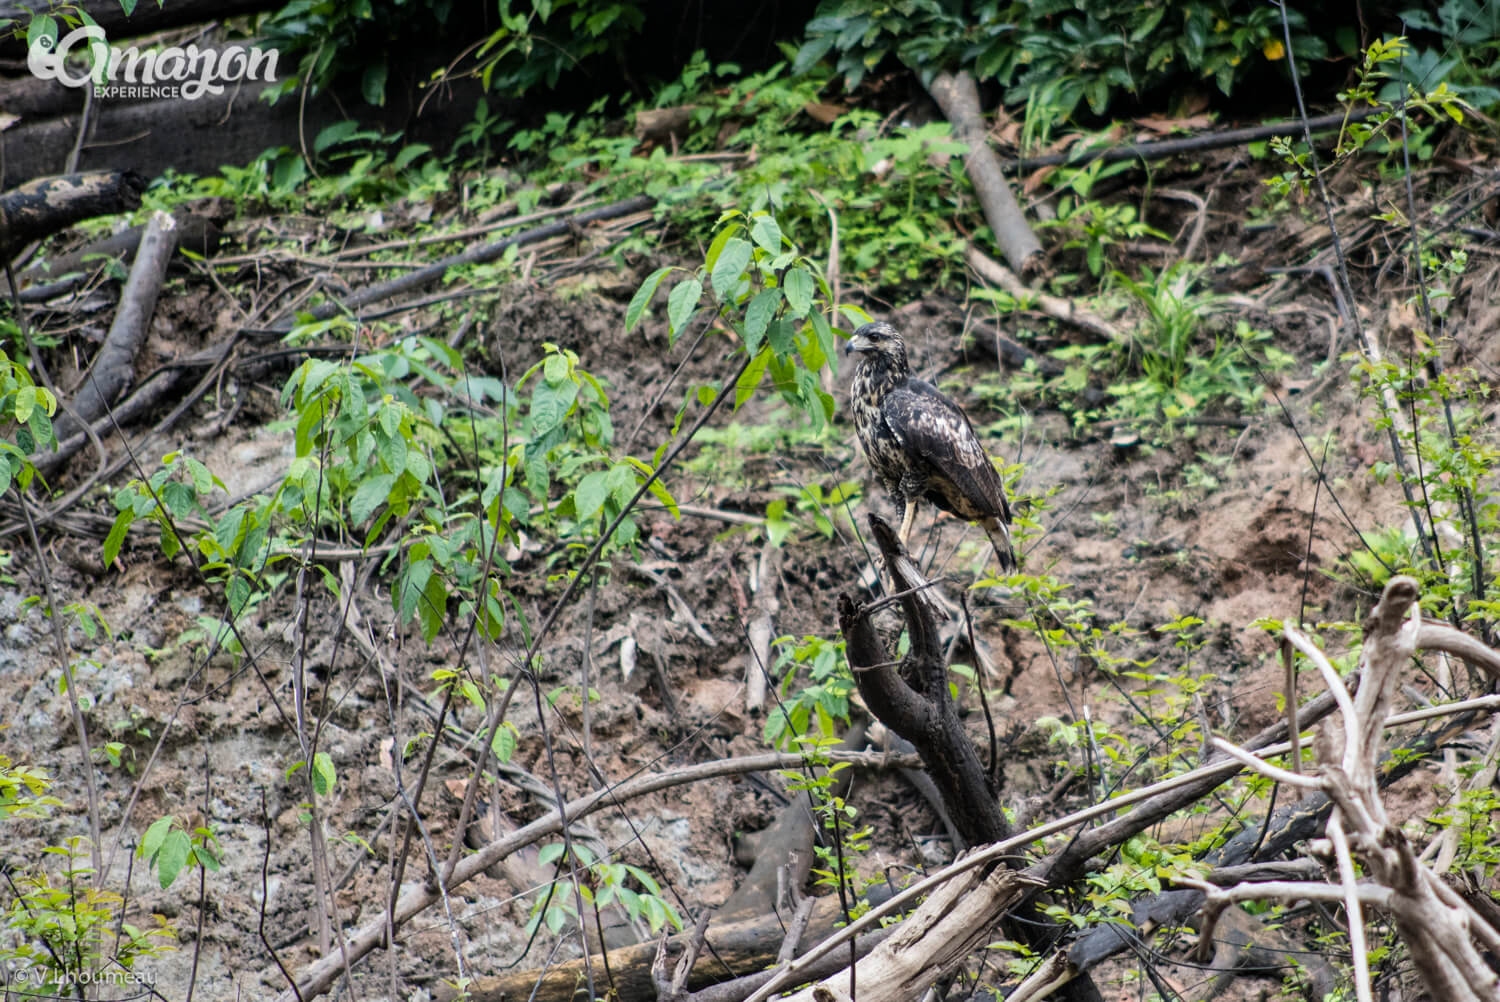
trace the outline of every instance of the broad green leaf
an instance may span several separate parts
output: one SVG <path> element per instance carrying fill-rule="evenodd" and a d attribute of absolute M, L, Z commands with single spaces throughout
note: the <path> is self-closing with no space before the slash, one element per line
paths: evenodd
<path fill-rule="evenodd" d="M 530 432 L 533 436 L 540 437 L 551 431 L 563 422 L 576 400 L 578 389 L 578 385 L 569 381 L 556 386 L 547 383 L 539 384 L 532 396 L 530 415 Z"/>
<path fill-rule="evenodd" d="M 193 855 L 204 868 L 211 872 L 219 872 L 221 864 L 216 853 L 207 844 L 201 844 L 193 848 Z"/>
<path fill-rule="evenodd" d="M 171 828 L 174 818 L 171 814 L 154 821 L 148 828 L 140 843 L 137 853 L 138 857 L 150 859 L 157 853 Z"/>
<path fill-rule="evenodd" d="M 368 104 L 379 107 L 384 106 L 385 102 L 385 94 L 388 66 L 384 61 L 377 60 L 367 65 L 362 78 L 362 95 Z"/>
<path fill-rule="evenodd" d="M 517 747 L 517 736 L 508 721 L 498 727 L 491 741 L 491 749 L 499 762 L 505 763 L 511 760 Z"/>
<path fill-rule="evenodd" d="M 58 27 L 54 18 L 46 15 L 33 17 L 28 28 L 27 37 L 28 48 L 35 47 L 42 38 L 48 39 L 47 50 L 50 53 L 58 39 Z"/>
<path fill-rule="evenodd" d="M 657 288 L 664 277 L 673 270 L 669 267 L 664 267 L 658 269 L 650 274 L 638 289 L 629 303 L 625 317 L 625 328 L 627 333 L 635 327 L 652 299 Z"/>
<path fill-rule="evenodd" d="M 711 274 L 712 287 L 716 295 L 721 301 L 725 300 L 729 292 L 735 288 L 751 259 L 752 245 L 741 237 L 734 237 L 728 241 L 713 268 Z"/>
<path fill-rule="evenodd" d="M 758 350 L 767 328 L 781 303 L 782 291 L 775 287 L 762 290 L 751 301 L 747 309 L 745 321 L 741 332 L 747 351 L 752 354 Z"/>
<path fill-rule="evenodd" d="M 127 508 L 118 513 L 103 545 L 102 559 L 105 567 L 112 566 L 123 544 L 129 529 L 135 518 L 133 508 Z"/>
<path fill-rule="evenodd" d="M 159 882 L 162 889 L 169 887 L 187 862 L 192 847 L 187 833 L 174 829 L 167 834 L 155 856 Z"/>
<path fill-rule="evenodd" d="M 315 793 L 319 796 L 328 796 L 336 786 L 336 770 L 331 756 L 326 752 L 319 751 L 314 755 L 311 775 Z"/>
<path fill-rule="evenodd" d="M 405 471 L 407 467 L 407 456 L 408 452 L 406 439 L 398 434 L 390 437 L 382 437 L 378 444 L 377 448 L 382 464 L 389 473 L 399 474 Z"/>
<path fill-rule="evenodd" d="M 702 286 L 700 279 L 692 277 L 677 284 L 670 293 L 668 303 L 669 332 L 674 339 L 690 320 L 701 296 Z"/>
<path fill-rule="evenodd" d="M 415 614 L 422 595 L 433 572 L 433 562 L 428 559 L 421 559 L 415 552 L 410 556 L 413 561 L 406 571 L 400 576 L 399 599 L 398 609 L 402 622 L 410 620 Z"/>
<path fill-rule="evenodd" d="M 816 285 L 813 275 L 804 268 L 798 267 L 787 272 L 784 278 L 783 287 L 789 304 L 794 315 L 801 316 L 810 312 Z"/>
<path fill-rule="evenodd" d="M 419 602 L 418 609 L 424 641 L 429 644 L 441 630 L 446 620 L 448 592 L 441 575 L 434 574 L 429 577 Z"/>
<path fill-rule="evenodd" d="M 581 480 L 574 494 L 574 505 L 576 516 L 579 522 L 589 521 L 599 512 L 609 494 L 610 471 L 596 471 L 588 474 Z"/>
<path fill-rule="evenodd" d="M 821 311 L 814 311 L 810 318 L 818 345 L 822 352 L 826 363 L 834 375 L 837 375 L 837 350 L 833 330 L 826 316 Z"/>
<path fill-rule="evenodd" d="M 14 416 L 17 423 L 24 424 L 28 422 L 37 400 L 37 387 L 28 385 L 23 387 L 17 392 L 14 405 Z"/>
<path fill-rule="evenodd" d="M 795 338 L 796 328 L 791 320 L 785 316 L 781 316 L 771 323 L 768 330 L 769 343 L 772 350 L 779 359 L 788 355 L 795 347 Z"/>
<path fill-rule="evenodd" d="M 739 224 L 724 225 L 715 236 L 705 256 L 705 265 L 711 272 L 716 266 L 720 256 L 727 243 L 742 228 Z"/>
<path fill-rule="evenodd" d="M 191 457 L 186 457 L 185 461 L 195 490 L 199 494 L 207 494 L 216 486 L 223 486 L 207 467 L 202 462 Z"/>
<path fill-rule="evenodd" d="M 776 219 L 768 214 L 756 218 L 751 229 L 751 236 L 755 243 L 770 253 L 775 254 L 781 252 L 782 234 Z"/>
<path fill-rule="evenodd" d="M 734 408 L 738 410 L 755 392 L 764 377 L 771 355 L 769 348 L 763 348 L 755 357 L 736 383 Z"/>
<path fill-rule="evenodd" d="M 363 525 L 389 496 L 397 478 L 395 474 L 386 473 L 366 478 L 361 483 L 350 502 L 350 517 L 353 525 Z"/>

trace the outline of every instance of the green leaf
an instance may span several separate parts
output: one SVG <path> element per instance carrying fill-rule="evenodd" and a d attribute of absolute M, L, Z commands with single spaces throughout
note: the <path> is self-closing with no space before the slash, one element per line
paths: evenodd
<path fill-rule="evenodd" d="M 610 471 L 596 471 L 584 476 L 574 494 L 574 505 L 577 521 L 582 522 L 590 520 L 599 512 L 609 494 Z"/>
<path fill-rule="evenodd" d="M 577 398 L 578 388 L 577 384 L 569 381 L 557 386 L 544 383 L 538 385 L 532 396 L 530 415 L 530 433 L 535 437 L 540 437 L 562 424 Z"/>
<path fill-rule="evenodd" d="M 24 424 L 28 422 L 37 400 L 37 390 L 35 386 L 28 385 L 20 388 L 16 395 L 14 406 L 14 417 L 17 423 Z"/>
<path fill-rule="evenodd" d="M 791 320 L 785 316 L 777 318 L 770 326 L 768 331 L 770 347 L 778 358 L 782 358 L 788 355 L 795 347 L 795 340 L 796 328 Z"/>
<path fill-rule="evenodd" d="M 139 858 L 152 859 L 160 848 L 167 834 L 170 830 L 174 819 L 173 815 L 167 815 L 155 821 L 149 826 L 138 847 L 137 854 Z"/>
<path fill-rule="evenodd" d="M 798 267 L 791 270 L 784 277 L 783 286 L 788 302 L 794 315 L 801 316 L 810 312 L 816 285 L 814 277 L 807 269 Z"/>
<path fill-rule="evenodd" d="M 689 322 L 701 296 L 702 284 L 695 276 L 677 284 L 670 293 L 668 303 L 669 331 L 673 339 L 679 334 L 685 325 Z"/>
<path fill-rule="evenodd" d="M 434 574 L 429 577 L 418 605 L 419 618 L 421 622 L 424 641 L 429 644 L 441 630 L 445 622 L 448 593 L 441 575 Z"/>
<path fill-rule="evenodd" d="M 383 106 L 385 102 L 385 92 L 388 69 L 387 64 L 382 61 L 376 61 L 366 67 L 362 79 L 362 94 L 366 102 L 374 106 Z"/>
<path fill-rule="evenodd" d="M 155 856 L 160 887 L 165 890 L 172 884 L 187 862 L 192 847 L 187 833 L 178 830 L 169 831 Z"/>
<path fill-rule="evenodd" d="M 187 456 L 185 461 L 196 492 L 200 495 L 210 493 L 216 484 L 221 485 L 209 470 L 202 462 Z"/>
<path fill-rule="evenodd" d="M 734 237 L 726 243 L 723 251 L 714 265 L 711 275 L 712 287 L 717 297 L 722 301 L 726 299 L 728 293 L 736 286 L 750 261 L 752 250 L 751 244 L 742 238 Z"/>
<path fill-rule="evenodd" d="M 396 474 L 380 474 L 363 480 L 350 502 L 350 516 L 353 525 L 363 525 L 370 517 L 389 497 L 397 478 Z"/>
<path fill-rule="evenodd" d="M 216 853 L 204 843 L 193 848 L 193 854 L 196 860 L 207 870 L 211 872 L 219 872 L 221 864 Z"/>
<path fill-rule="evenodd" d="M 782 234 L 776 219 L 768 214 L 756 218 L 751 229 L 751 236 L 755 243 L 770 253 L 775 254 L 780 252 L 782 244 Z"/>
<path fill-rule="evenodd" d="M 50 16 L 43 15 L 33 17 L 28 28 L 27 37 L 28 48 L 36 46 L 40 39 L 46 38 L 50 40 L 46 50 L 50 53 L 55 46 L 58 36 L 58 28 L 55 19 Z"/>
<path fill-rule="evenodd" d="M 818 345 L 829 368 L 836 376 L 837 372 L 837 352 L 833 330 L 826 316 L 819 312 L 814 312 L 811 316 L 811 321 Z"/>
<path fill-rule="evenodd" d="M 106 568 L 113 564 L 123 544 L 129 529 L 135 518 L 133 508 L 128 508 L 118 513 L 103 545 L 102 559 Z"/>
<path fill-rule="evenodd" d="M 491 749 L 499 762 L 504 763 L 511 761 L 517 747 L 517 736 L 508 721 L 498 727 L 491 741 Z"/>
<path fill-rule="evenodd" d="M 680 519 L 680 512 L 678 504 L 659 478 L 650 482 L 649 490 L 672 515 L 674 519 Z M 634 457 L 627 457 L 627 461 L 635 467 L 645 478 L 649 478 L 653 472 L 650 466 Z"/>
<path fill-rule="evenodd" d="M 315 793 L 319 796 L 328 796 L 336 786 L 336 770 L 331 756 L 326 752 L 319 751 L 314 756 L 311 775 Z"/>
<path fill-rule="evenodd" d="M 710 271 L 714 269 L 724 248 L 728 242 L 741 227 L 737 224 L 724 225 L 715 236 L 705 256 L 705 265 Z"/>
<path fill-rule="evenodd" d="M 767 328 L 781 303 L 782 297 L 782 289 L 773 287 L 762 290 L 751 301 L 747 309 L 744 325 L 741 332 L 747 351 L 752 354 L 757 351 L 764 337 Z"/>
<path fill-rule="evenodd" d="M 673 270 L 669 267 L 662 267 L 651 273 L 637 290 L 629 303 L 625 317 L 625 328 L 628 333 L 637 325 L 664 277 Z"/>
<path fill-rule="evenodd" d="M 738 410 L 755 392 L 764 377 L 771 355 L 769 348 L 763 348 L 755 357 L 736 383 L 734 408 Z"/>

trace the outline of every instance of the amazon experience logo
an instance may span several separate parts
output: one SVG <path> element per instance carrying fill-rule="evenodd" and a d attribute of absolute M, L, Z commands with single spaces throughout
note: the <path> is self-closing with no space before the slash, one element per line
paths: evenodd
<path fill-rule="evenodd" d="M 28 70 L 42 80 L 56 80 L 73 89 L 92 85 L 96 97 L 139 98 L 179 98 L 194 100 L 206 94 L 217 95 L 224 92 L 226 82 L 255 81 L 275 82 L 278 50 L 232 45 L 222 49 L 199 49 L 194 43 L 184 47 L 173 46 L 143 52 L 135 46 L 121 48 L 108 45 L 104 30 L 96 25 L 85 25 L 69 32 L 59 40 L 53 32 L 37 32 L 28 45 Z M 69 67 L 69 57 L 81 42 L 86 48 L 86 59 Z"/>

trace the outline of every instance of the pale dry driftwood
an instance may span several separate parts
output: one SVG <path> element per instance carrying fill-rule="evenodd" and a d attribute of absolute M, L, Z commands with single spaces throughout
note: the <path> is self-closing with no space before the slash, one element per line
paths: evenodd
<path fill-rule="evenodd" d="M 805 760 L 801 755 L 774 753 L 706 763 L 659 774 L 650 774 L 576 798 L 566 805 L 564 813 L 570 823 L 599 810 L 660 790 L 723 776 L 779 769 L 800 768 Z M 388 930 L 399 929 L 443 897 L 435 884 L 423 880 L 402 893 L 389 913 L 383 912 L 346 936 L 345 953 L 351 966 L 385 943 Z M 562 830 L 560 813 L 554 810 L 463 858 L 452 870 L 445 887 L 451 891 L 486 870 L 510 854 Z M 331 990 L 344 970 L 345 956 L 335 952 L 309 964 L 296 974 L 297 989 L 283 991 L 278 1002 L 305 1002 Z M 869 753 L 854 755 L 833 752 L 830 759 L 873 768 L 911 764 L 891 762 L 884 755 Z"/>
<path fill-rule="evenodd" d="M 1025 277 L 1039 270 L 1042 254 L 1040 243 L 1028 225 L 1003 173 L 1001 162 L 988 144 L 987 129 L 980 110 L 977 86 L 968 72 L 938 73 L 928 85 L 928 90 L 951 124 L 954 137 L 966 145 L 965 166 L 997 243 L 1012 268 Z"/>
<path fill-rule="evenodd" d="M 1039 884 L 1021 873 L 994 862 L 987 866 L 970 868 L 935 892 L 859 965 L 853 990 L 848 970 L 785 997 L 792 1002 L 895 1002 L 906 1002 L 920 998 L 936 982 L 950 974 L 990 941 L 993 924 L 1015 907 Z"/>
<path fill-rule="evenodd" d="M 1376 783 L 1384 729 L 1404 669 L 1425 638 L 1447 649 L 1461 645 L 1471 661 L 1490 667 L 1500 664 L 1500 655 L 1461 642 L 1458 631 L 1422 623 L 1417 601 L 1419 588 L 1415 579 L 1397 575 L 1385 587 L 1382 598 L 1366 622 L 1357 692 L 1351 697 L 1331 663 L 1307 637 L 1287 626 L 1286 638 L 1318 668 L 1338 705 L 1340 727 L 1322 727 L 1317 735 L 1318 776 L 1302 776 L 1282 770 L 1242 750 L 1224 748 L 1280 781 L 1321 790 L 1333 801 L 1334 809 L 1327 826 L 1328 844 L 1338 866 L 1340 884 L 1292 882 L 1203 889 L 1207 895 L 1205 937 L 1211 933 L 1212 917 L 1232 902 L 1254 898 L 1330 900 L 1344 905 L 1348 913 L 1357 998 L 1364 1002 L 1372 999 L 1362 912 L 1369 906 L 1388 913 L 1430 995 L 1448 1002 L 1490 1002 L 1500 996 L 1500 981 L 1479 952 L 1500 953 L 1500 933 L 1427 867 L 1420 864 L 1402 829 L 1389 820 Z M 1357 883 L 1353 875 L 1356 857 L 1368 879 Z"/>
<path fill-rule="evenodd" d="M 776 960 L 791 914 L 768 913 L 729 924 L 713 924 L 707 928 L 704 948 L 698 951 L 682 982 L 687 988 L 700 987 L 761 971 Z M 585 979 L 582 959 L 552 965 L 547 970 L 524 970 L 473 979 L 469 987 L 469 1002 L 506 1002 L 528 999 L 538 1002 L 572 1002 Z M 654 965 L 661 948 L 656 940 L 609 950 L 607 968 L 613 976 L 612 982 L 605 979 L 605 966 L 597 953 L 591 958 L 597 992 L 601 997 L 608 988 L 620 999 L 648 999 L 655 989 Z M 816 899 L 806 930 L 814 942 L 831 933 L 844 918 L 836 896 Z M 683 950 L 691 944 L 693 930 L 668 939 L 668 952 Z M 456 992 L 441 987 L 433 995 L 440 1002 L 456 998 Z"/>
<path fill-rule="evenodd" d="M 760 710 L 765 703 L 771 666 L 771 645 L 774 635 L 775 616 L 780 612 L 779 592 L 781 557 L 781 548 L 766 540 L 759 558 L 754 590 L 755 597 L 746 628 L 747 641 L 749 646 L 746 680 L 746 709 L 753 711 Z"/>
<path fill-rule="evenodd" d="M 1002 289 L 1023 304 L 1059 321 L 1079 328 L 1107 340 L 1120 340 L 1124 336 L 1116 327 L 1068 300 L 1027 287 L 1015 273 L 970 244 L 966 251 L 966 261 L 981 279 Z"/>

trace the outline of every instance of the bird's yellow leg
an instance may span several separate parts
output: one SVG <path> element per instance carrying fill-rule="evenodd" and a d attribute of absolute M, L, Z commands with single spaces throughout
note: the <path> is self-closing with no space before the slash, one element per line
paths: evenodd
<path fill-rule="evenodd" d="M 917 507 L 916 500 L 906 500 L 905 511 L 903 521 L 898 536 L 903 548 L 907 547 L 910 533 L 913 525 Z"/>

